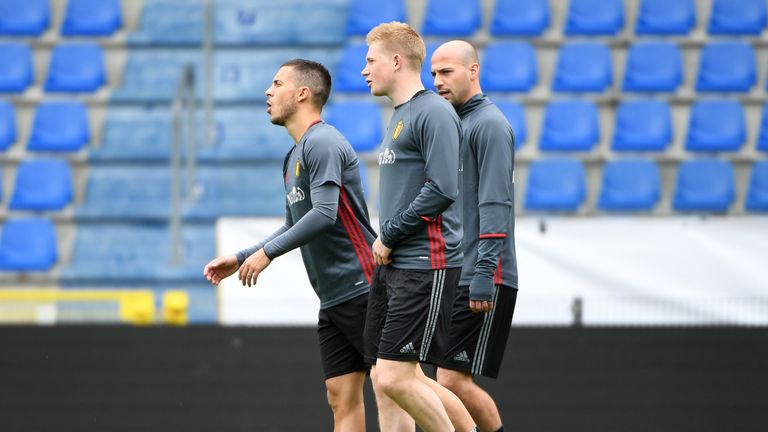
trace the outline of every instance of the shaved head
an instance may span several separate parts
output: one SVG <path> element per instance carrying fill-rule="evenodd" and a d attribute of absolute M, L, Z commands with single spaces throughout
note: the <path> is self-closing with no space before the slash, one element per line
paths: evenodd
<path fill-rule="evenodd" d="M 436 49 L 432 57 L 433 58 L 446 58 L 462 64 L 468 66 L 474 63 L 479 63 L 479 59 L 476 48 L 466 41 L 458 40 L 452 40 L 441 45 Z"/>
<path fill-rule="evenodd" d="M 438 94 L 448 101 L 458 109 L 470 98 L 481 91 L 479 83 L 479 61 L 477 51 L 470 43 L 459 40 L 455 40 L 444 43 L 437 48 L 431 58 L 430 68 Z"/>

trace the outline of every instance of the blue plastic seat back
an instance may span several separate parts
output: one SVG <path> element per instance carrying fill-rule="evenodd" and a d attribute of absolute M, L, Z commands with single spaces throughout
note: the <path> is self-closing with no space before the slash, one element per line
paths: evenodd
<path fill-rule="evenodd" d="M 482 23 L 482 8 L 479 0 L 427 0 L 424 22 L 421 33 L 425 36 L 471 36 L 478 30 Z"/>
<path fill-rule="evenodd" d="M 756 82 L 757 74 L 755 55 L 753 48 L 746 42 L 714 42 L 706 45 L 701 52 L 696 88 L 699 91 L 730 92 L 748 92 Z"/>
<path fill-rule="evenodd" d="M 196 189 L 196 198 L 185 210 L 185 217 L 189 219 L 213 219 L 223 216 L 249 216 L 253 217 L 284 216 L 285 212 L 285 192 L 282 173 L 282 161 L 273 162 L 244 167 L 233 167 L 223 170 L 219 168 L 200 168 L 197 174 Z"/>
<path fill-rule="evenodd" d="M 622 0 L 570 0 L 565 25 L 565 33 L 568 35 L 615 35 L 624 25 L 624 9 Z"/>
<path fill-rule="evenodd" d="M 552 85 L 553 90 L 557 91 L 578 92 L 602 92 L 610 86 L 613 80 L 613 69 L 610 49 L 604 44 L 596 42 L 570 42 L 562 45 L 558 55 L 554 79 Z"/>
<path fill-rule="evenodd" d="M 34 70 L 31 50 L 26 44 L 18 43 L 0 43 L 0 70 L 0 93 L 19 93 L 24 91 L 30 85 L 34 82 Z"/>
<path fill-rule="evenodd" d="M 106 77 L 103 50 L 99 45 L 89 43 L 70 43 L 58 45 L 51 54 L 51 61 L 45 86 L 45 90 L 51 92 L 94 92 L 106 83 Z"/>
<path fill-rule="evenodd" d="M 424 62 L 422 67 L 421 74 L 422 83 L 424 84 L 425 88 L 431 90 L 436 91 L 434 84 L 434 78 L 431 73 L 431 58 L 437 48 L 445 42 L 429 42 L 425 44 L 426 54 Z"/>
<path fill-rule="evenodd" d="M 764 105 L 759 135 L 757 142 L 757 151 L 764 151 L 768 152 L 768 104 Z"/>
<path fill-rule="evenodd" d="M 600 136 L 600 131 L 597 108 L 593 102 L 585 100 L 552 101 L 546 108 L 541 130 L 540 149 L 544 151 L 590 151 L 598 141 Z"/>
<path fill-rule="evenodd" d="M 738 151 L 746 140 L 746 122 L 743 107 L 737 101 L 727 100 L 706 100 L 695 103 L 692 108 L 686 144 L 686 149 L 693 151 Z"/>
<path fill-rule="evenodd" d="M 164 100 L 172 98 L 179 81 L 183 65 L 192 64 L 195 69 L 195 76 L 200 77 L 202 69 L 200 53 L 196 52 L 178 50 L 174 51 L 164 50 L 134 50 L 128 53 L 128 59 L 124 68 L 122 86 L 112 92 L 112 98 L 121 101 Z"/>
<path fill-rule="evenodd" d="M 381 142 L 383 134 L 381 108 L 376 102 L 362 101 L 351 101 L 347 102 L 338 102 L 325 110 L 325 119 L 328 123 L 337 128 L 357 152 L 367 152 L 376 149 Z"/>
<path fill-rule="evenodd" d="M 576 211 L 585 199 L 586 193 L 586 184 L 584 167 L 581 162 L 571 159 L 546 159 L 534 161 L 529 167 L 528 178 L 525 195 L 525 208 L 532 210 L 559 211 Z"/>
<path fill-rule="evenodd" d="M 338 67 L 333 77 L 333 84 L 334 90 L 342 93 L 355 92 L 368 92 L 369 90 L 364 77 L 360 74 L 366 65 L 366 56 L 368 48 L 364 42 L 359 42 L 355 43 L 350 43 L 345 46 L 342 52 Z"/>
<path fill-rule="evenodd" d="M 641 0 L 635 30 L 638 35 L 687 35 L 695 25 L 696 21 L 696 10 L 694 0 Z"/>
<path fill-rule="evenodd" d="M 665 151 L 673 137 L 673 130 L 670 107 L 666 102 L 655 100 L 636 100 L 623 102 L 619 107 L 617 111 L 612 148 L 616 151 Z"/>
<path fill-rule="evenodd" d="M 9 205 L 9 209 L 20 210 L 49 211 L 62 209 L 71 202 L 73 195 L 73 176 L 69 165 L 66 161 L 50 159 L 51 160 L 34 160 L 21 162 L 17 170 L 14 192 Z"/>
<path fill-rule="evenodd" d="M 651 211 L 660 198 L 661 183 L 659 169 L 654 162 L 642 159 L 628 159 L 608 162 L 603 169 L 602 185 L 598 205 L 600 209 L 611 211 Z"/>
<path fill-rule="evenodd" d="M 354 36 L 364 36 L 374 27 L 381 23 L 396 21 L 401 22 L 407 22 L 406 17 L 405 0 L 390 0 L 386 1 L 374 0 L 352 0 L 350 6 L 346 29 L 347 35 Z"/>
<path fill-rule="evenodd" d="M 17 137 L 16 118 L 14 106 L 8 102 L 0 100 L 0 151 L 3 151 L 7 149 L 16 141 Z"/>
<path fill-rule="evenodd" d="M 759 35 L 764 29 L 766 22 L 766 5 L 764 0 L 713 0 L 708 32 L 713 34 L 755 35 Z"/>
<path fill-rule="evenodd" d="M 713 159 L 702 159 L 683 162 L 679 167 L 673 201 L 674 210 L 682 211 L 726 212 L 734 200 L 735 190 L 734 172 L 730 163 L 725 161 Z"/>
<path fill-rule="evenodd" d="M 752 211 L 759 211 L 764 212 L 768 211 L 768 161 L 764 160 L 754 164 L 751 171 L 746 200 L 746 209 Z"/>
<path fill-rule="evenodd" d="M 490 26 L 490 31 L 493 36 L 536 36 L 540 35 L 549 27 L 551 18 L 548 0 L 497 0 L 494 8 L 492 20 Z"/>
<path fill-rule="evenodd" d="M 632 45 L 629 51 L 623 86 L 625 91 L 654 92 L 675 92 L 682 82 L 683 76 L 682 56 L 680 50 L 676 44 L 665 42 L 642 42 Z"/>
<path fill-rule="evenodd" d="M 81 102 L 73 101 L 58 101 L 54 102 L 43 102 L 37 108 L 27 149 L 34 151 L 78 151 L 90 140 L 90 133 L 88 119 L 85 105 Z"/>
<path fill-rule="evenodd" d="M 76 209 L 76 217 L 83 219 L 116 219 L 121 220 L 166 218 L 170 209 L 171 191 L 171 179 L 167 167 L 150 167 L 114 166 L 95 166 L 90 169 L 86 187 L 85 199 L 82 205 Z"/>
<path fill-rule="evenodd" d="M 480 74 L 481 88 L 487 92 L 499 92 L 528 91 L 538 82 L 538 69 L 535 49 L 527 42 L 498 42 L 487 45 L 483 53 L 483 61 Z"/>
<path fill-rule="evenodd" d="M 48 0 L 0 0 L 0 35 L 19 36 L 37 36 L 43 33 L 47 29 L 50 24 L 50 8 Z"/>
<path fill-rule="evenodd" d="M 62 34 L 68 36 L 108 36 L 112 34 L 122 26 L 122 14 L 119 0 L 68 0 L 67 6 L 63 23 L 61 29 Z"/>
<path fill-rule="evenodd" d="M 524 108 L 522 104 L 512 101 L 495 101 L 497 106 L 505 116 L 509 122 L 513 130 L 515 139 L 515 148 L 516 150 L 522 147 L 527 140 L 527 128 Z"/>
<path fill-rule="evenodd" d="M 138 31 L 128 36 L 129 43 L 151 44 L 155 43 L 172 44 L 198 44 L 202 41 L 203 31 L 203 7 L 202 0 L 144 0 L 139 25 Z"/>
<path fill-rule="evenodd" d="M 0 242 L 0 270 L 11 271 L 47 271 L 54 265 L 58 258 L 57 241 L 55 227 L 51 221 L 44 219 L 27 218 L 29 219 L 8 219 L 3 226 Z"/>

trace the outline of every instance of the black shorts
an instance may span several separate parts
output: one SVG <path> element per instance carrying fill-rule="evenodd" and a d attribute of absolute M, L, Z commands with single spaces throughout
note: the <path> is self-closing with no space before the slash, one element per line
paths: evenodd
<path fill-rule="evenodd" d="M 352 372 L 367 371 L 369 367 L 364 360 L 363 332 L 369 294 L 365 293 L 342 303 L 320 311 L 318 315 L 318 332 L 321 357 L 325 380 Z"/>
<path fill-rule="evenodd" d="M 377 358 L 400 361 L 418 361 L 436 364 L 441 361 L 445 354 L 452 301 L 456 290 L 461 269 L 423 270 L 397 269 L 391 266 L 380 266 L 375 269 L 369 300 L 365 339 L 365 360 L 371 364 L 375 364 Z"/>
<path fill-rule="evenodd" d="M 474 313 L 469 307 L 469 286 L 463 286 L 459 287 L 454 301 L 448 347 L 443 362 L 439 366 L 449 369 L 497 379 L 505 350 L 517 297 L 517 289 L 506 286 L 497 285 L 493 301 L 493 307 L 491 311 L 486 313 Z"/>

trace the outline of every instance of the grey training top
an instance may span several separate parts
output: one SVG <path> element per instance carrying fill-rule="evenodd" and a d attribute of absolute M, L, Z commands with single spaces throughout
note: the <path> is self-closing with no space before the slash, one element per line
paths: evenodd
<path fill-rule="evenodd" d="M 484 94 L 478 94 L 469 99 L 458 111 L 463 128 L 462 157 L 463 162 L 462 193 L 464 231 L 463 248 L 465 259 L 459 285 L 470 285 L 470 300 L 493 300 L 494 285 L 502 285 L 517 288 L 518 280 L 514 233 L 514 135 L 511 127 L 501 111 Z"/>
<path fill-rule="evenodd" d="M 266 255 L 272 259 L 299 246 L 309 279 L 321 302 L 320 309 L 328 308 L 369 291 L 374 265 L 371 248 L 376 233 L 370 224 L 362 187 L 357 156 L 345 138 L 333 127 L 323 122 L 319 122 L 312 125 L 286 156 L 283 170 L 286 194 L 286 224 L 264 241 L 237 254 L 241 263 L 248 256 L 263 247 Z"/>
<path fill-rule="evenodd" d="M 460 204 L 453 204 L 457 200 L 459 177 L 458 168 L 461 127 L 457 114 L 448 102 L 433 92 L 424 90 L 405 103 L 396 106 L 380 148 L 379 158 L 380 174 L 380 231 L 382 243 L 393 249 L 391 266 L 404 269 L 438 269 L 462 267 Z"/>

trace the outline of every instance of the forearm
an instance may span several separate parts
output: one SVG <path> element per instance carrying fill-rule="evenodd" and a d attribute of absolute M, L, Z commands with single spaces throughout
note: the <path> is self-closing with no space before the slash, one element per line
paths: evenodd
<path fill-rule="evenodd" d="M 393 248 L 397 243 L 422 229 L 426 223 L 432 221 L 449 207 L 455 200 L 455 196 L 448 196 L 437 189 L 433 183 L 427 182 L 422 188 L 420 192 L 406 210 L 385 221 L 382 225 L 381 234 L 381 240 L 388 247 Z"/>
<path fill-rule="evenodd" d="M 281 227 L 270 235 L 265 239 L 255 245 L 248 248 L 242 250 L 236 253 L 238 264 L 241 266 L 246 259 L 254 253 L 256 252 L 269 242 L 275 238 L 286 232 L 290 228 L 290 224 L 286 221 Z"/>
<path fill-rule="evenodd" d="M 481 204 L 479 209 L 480 219 L 480 230 L 478 246 L 478 255 L 473 279 L 470 286 L 470 300 L 492 300 L 494 288 L 493 276 L 498 266 L 499 258 L 503 250 L 512 213 L 510 206 L 506 203 L 491 202 Z"/>

